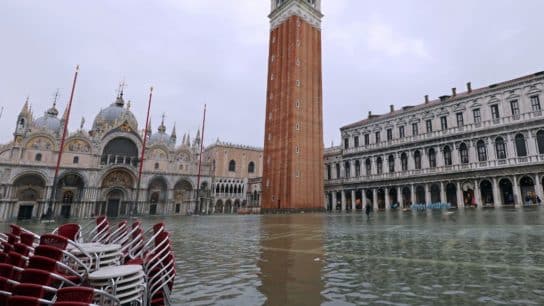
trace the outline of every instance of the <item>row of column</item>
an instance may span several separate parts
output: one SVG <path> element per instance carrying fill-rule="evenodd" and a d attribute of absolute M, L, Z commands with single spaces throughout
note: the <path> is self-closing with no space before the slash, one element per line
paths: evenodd
<path fill-rule="evenodd" d="M 391 209 L 392 200 L 390 197 L 390 191 L 396 187 L 397 203 L 401 204 L 403 201 L 403 189 L 408 186 L 410 190 L 410 202 L 415 203 L 419 202 L 416 195 L 416 186 L 424 186 L 424 203 L 432 203 L 432 197 L 431 186 L 436 184 L 440 186 L 439 193 L 439 199 L 441 203 L 448 203 L 446 187 L 450 183 L 455 185 L 456 193 L 456 203 L 450 203 L 453 205 L 457 204 L 460 208 L 465 206 L 465 198 L 462 184 L 469 182 L 471 181 L 464 181 L 460 181 L 444 183 L 445 182 L 417 184 L 413 184 L 406 186 L 375 188 L 370 188 L 372 191 L 372 199 L 367 199 L 367 189 L 336 190 L 328 192 L 325 197 L 325 210 L 331 204 L 332 210 L 336 210 L 337 198 L 337 192 L 341 193 L 340 203 L 342 211 L 346 211 L 348 203 L 347 200 L 349 194 L 351 201 L 351 210 L 355 210 L 356 206 L 356 192 L 360 190 L 362 203 L 365 206 L 370 200 L 374 209 L 378 209 L 378 189 L 384 189 L 384 205 L 386 210 Z M 503 193 L 499 185 L 499 178 L 495 177 L 489 179 L 492 185 L 493 206 L 498 207 L 504 205 L 503 200 Z M 518 181 L 520 177 L 514 176 L 509 178 L 512 185 L 513 199 L 515 204 L 524 204 L 524 197 L 521 193 L 521 188 Z M 482 195 L 480 184 L 483 182 L 476 179 L 472 183 L 474 188 L 471 196 L 475 200 L 466 204 L 470 205 L 474 204 L 480 207 L 485 204 Z M 536 174 L 534 177 L 534 187 L 536 195 L 544 201 L 544 193 L 540 175 Z"/>

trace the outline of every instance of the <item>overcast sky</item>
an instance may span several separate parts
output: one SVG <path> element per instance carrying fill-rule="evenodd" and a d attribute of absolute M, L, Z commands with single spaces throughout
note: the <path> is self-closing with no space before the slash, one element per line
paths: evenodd
<path fill-rule="evenodd" d="M 268 0 L 156 0 L 92 1 L 58 0 L 54 1 L 2 0 L 0 4 L 0 104 L 5 108 L 0 123 L 0 143 L 11 141 L 17 115 L 28 94 L 35 115 L 41 115 L 51 105 L 54 92 L 60 87 L 59 109 L 61 114 L 67 102 L 75 64 L 81 67 L 70 127 L 76 130 L 83 115 L 86 119 L 86 129 L 90 128 L 98 111 L 113 102 L 119 82 L 126 79 L 125 98 L 132 100 L 132 109 L 143 128 L 149 85 L 155 86 L 152 114 L 153 131 L 157 130 L 161 114 L 165 112 L 168 133 L 176 121 L 178 139 L 189 130 L 193 136 L 201 121 L 204 103 L 209 104 L 205 142 L 209 144 L 218 138 L 225 141 L 262 147 L 263 139 L 269 25 L 267 15 L 271 6 Z M 323 0 L 324 134 L 326 146 L 339 142 L 339 127 L 365 117 L 370 109 L 374 113 L 387 112 L 390 104 L 400 106 L 421 103 L 426 93 L 433 98 L 450 92 L 452 87 L 463 88 L 468 80 L 478 87 L 544 70 L 544 0 L 509 1 L 494 0 L 404 1 Z"/>

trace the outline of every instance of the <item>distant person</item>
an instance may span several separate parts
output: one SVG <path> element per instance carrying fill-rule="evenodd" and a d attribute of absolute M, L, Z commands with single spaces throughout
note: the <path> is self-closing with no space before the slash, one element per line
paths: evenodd
<path fill-rule="evenodd" d="M 537 194 L 536 198 L 536 202 L 539 207 L 541 203 L 542 202 L 539 196 Z"/>
<path fill-rule="evenodd" d="M 372 209 L 370 205 L 371 204 L 367 204 L 365 208 L 365 212 L 367 216 L 368 219 L 370 217 L 371 209 Z"/>

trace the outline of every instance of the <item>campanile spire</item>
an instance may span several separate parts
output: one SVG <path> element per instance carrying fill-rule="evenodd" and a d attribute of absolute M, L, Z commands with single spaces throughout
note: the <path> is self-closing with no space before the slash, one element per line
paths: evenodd
<path fill-rule="evenodd" d="M 270 18 L 271 25 L 268 70 L 264 154 L 262 212 L 277 211 L 322 210 L 324 206 L 323 175 L 322 84 L 321 41 L 321 0 L 272 0 Z"/>

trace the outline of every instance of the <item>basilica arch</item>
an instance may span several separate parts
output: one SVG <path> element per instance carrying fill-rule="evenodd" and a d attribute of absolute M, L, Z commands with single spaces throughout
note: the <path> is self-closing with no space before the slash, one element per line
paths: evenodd
<path fill-rule="evenodd" d="M 46 181 L 42 175 L 32 172 L 24 173 L 16 178 L 13 183 L 14 193 L 13 195 L 17 202 L 16 209 L 18 219 L 29 219 L 40 214 L 39 202 L 45 200 L 46 196 Z"/>
<path fill-rule="evenodd" d="M 148 186 L 148 192 L 149 214 L 154 216 L 157 212 L 157 209 L 160 205 L 164 209 L 167 199 L 167 195 L 168 189 L 167 182 L 165 178 L 161 176 L 155 176 L 150 182 Z"/>
<path fill-rule="evenodd" d="M 106 214 L 111 217 L 116 217 L 127 213 L 129 208 L 128 205 L 130 202 L 135 183 L 135 179 L 133 174 L 124 168 L 115 168 L 107 173 L 102 180 L 101 189 L 102 187 L 102 196 L 104 200 L 101 204 L 97 204 L 96 214 Z"/>
<path fill-rule="evenodd" d="M 107 142 L 102 152 L 101 163 L 102 165 L 121 164 L 137 166 L 138 162 L 139 150 L 137 145 L 132 139 L 125 137 L 115 137 Z"/>
<path fill-rule="evenodd" d="M 60 205 L 60 215 L 66 218 L 70 217 L 72 208 L 72 204 L 75 202 L 79 202 L 82 200 L 85 186 L 86 185 L 84 177 L 80 174 L 76 172 L 66 172 L 61 175 L 56 186 L 57 186 L 55 193 L 55 199 Z"/>
<path fill-rule="evenodd" d="M 185 212 L 191 212 L 191 204 L 194 200 L 193 193 L 193 185 L 187 178 L 181 178 L 174 186 L 174 200 L 176 208 L 176 211 L 181 211 L 182 206 Z"/>

